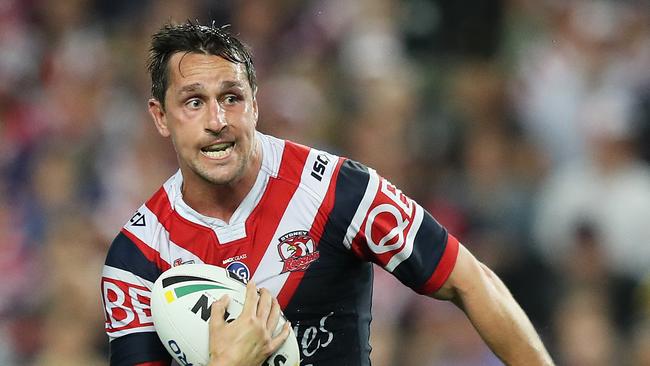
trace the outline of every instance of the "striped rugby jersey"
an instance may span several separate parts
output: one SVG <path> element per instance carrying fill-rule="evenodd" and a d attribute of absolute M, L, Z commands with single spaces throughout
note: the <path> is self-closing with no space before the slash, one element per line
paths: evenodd
<path fill-rule="evenodd" d="M 128 365 L 170 359 L 155 333 L 149 307 L 149 296 L 153 283 L 161 273 L 170 267 L 187 263 L 206 263 L 224 267 L 270 290 L 277 298 L 285 314 L 294 327 L 301 350 L 301 365 L 370 365 L 369 327 L 371 319 L 372 263 L 379 265 L 420 294 L 431 294 L 443 284 L 454 266 L 459 243 L 418 204 L 373 170 L 357 162 L 288 141 L 257 133 L 263 152 L 262 167 L 253 188 L 234 213 L 229 223 L 202 215 L 184 203 L 181 193 L 182 175 L 178 171 L 141 207 L 123 227 L 108 251 L 101 283 L 107 331 L 110 341 L 111 365 Z"/>

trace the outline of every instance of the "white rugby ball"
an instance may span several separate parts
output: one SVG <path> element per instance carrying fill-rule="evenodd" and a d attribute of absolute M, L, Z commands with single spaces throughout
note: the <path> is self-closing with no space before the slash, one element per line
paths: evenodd
<path fill-rule="evenodd" d="M 210 307 L 212 303 L 227 294 L 231 299 L 227 309 L 226 321 L 235 320 L 242 311 L 245 298 L 246 286 L 236 275 L 220 267 L 204 264 L 184 264 L 167 270 L 155 281 L 151 294 L 151 312 L 156 332 L 169 353 L 181 365 L 207 365 L 209 361 L 209 327 Z M 291 330 L 290 336 L 280 348 L 263 363 L 264 366 L 299 366 L 300 354 L 295 333 Z M 282 315 L 273 335 L 280 332 L 287 319 Z"/>

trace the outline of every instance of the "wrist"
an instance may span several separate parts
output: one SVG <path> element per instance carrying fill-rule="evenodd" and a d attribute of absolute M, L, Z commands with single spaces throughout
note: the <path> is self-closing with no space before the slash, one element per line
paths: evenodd
<path fill-rule="evenodd" d="M 229 365 L 230 360 L 226 360 L 228 359 L 222 355 L 220 356 L 210 353 L 210 359 L 208 365 L 209 366 L 224 366 Z"/>

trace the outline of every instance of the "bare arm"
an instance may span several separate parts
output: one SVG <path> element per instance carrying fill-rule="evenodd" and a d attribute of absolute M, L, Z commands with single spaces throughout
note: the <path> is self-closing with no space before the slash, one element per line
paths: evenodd
<path fill-rule="evenodd" d="M 456 264 L 445 284 L 435 293 L 430 296 L 440 299 L 452 301 L 464 311 L 477 331 L 493 352 L 507 365 L 553 365 L 551 358 L 526 315 L 517 303 L 501 280 L 486 266 L 477 260 L 464 246 L 460 245 Z"/>

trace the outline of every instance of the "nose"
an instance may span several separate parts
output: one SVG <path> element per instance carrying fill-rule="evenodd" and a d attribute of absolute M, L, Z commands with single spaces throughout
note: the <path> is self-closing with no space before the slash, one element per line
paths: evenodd
<path fill-rule="evenodd" d="M 218 134 L 228 125 L 225 111 L 216 100 L 209 104 L 209 111 L 206 122 L 205 129 L 208 133 Z"/>

